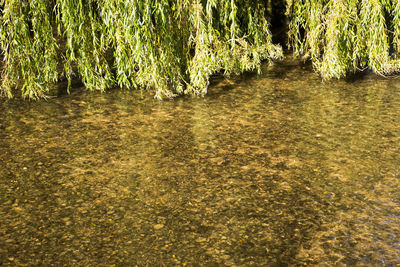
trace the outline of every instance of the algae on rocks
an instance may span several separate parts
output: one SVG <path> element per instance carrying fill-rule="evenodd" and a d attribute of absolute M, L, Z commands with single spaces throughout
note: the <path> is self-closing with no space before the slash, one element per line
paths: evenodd
<path fill-rule="evenodd" d="M 3 57 L 3 68 L 1 76 L 1 94 L 12 97 L 19 89 L 23 97 L 38 98 L 45 96 L 49 90 L 49 85 L 65 77 L 70 82 L 73 77 L 79 77 L 89 90 L 103 90 L 115 86 L 130 88 L 153 88 L 157 98 L 170 97 L 182 94 L 205 95 L 211 74 L 222 71 L 226 74 L 260 69 L 261 60 L 271 60 L 283 57 L 281 46 L 272 44 L 268 23 L 265 15 L 268 4 L 263 1 L 211 0 L 207 1 L 193 0 L 37 0 L 0 0 L 1 7 L 0 46 Z"/>

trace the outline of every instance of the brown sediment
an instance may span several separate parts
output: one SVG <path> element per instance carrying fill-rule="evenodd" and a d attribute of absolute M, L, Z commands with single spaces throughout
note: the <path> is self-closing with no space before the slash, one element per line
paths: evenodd
<path fill-rule="evenodd" d="M 289 61 L 268 68 L 264 75 L 215 80 L 206 98 L 179 98 L 172 101 L 155 101 L 150 93 L 114 90 L 106 94 L 78 92 L 41 102 L 1 101 L 0 109 L 0 266 L 25 266 L 44 265 L 67 266 L 118 265 L 246 266 L 347 265 L 399 265 L 400 243 L 399 191 L 400 185 L 399 153 L 400 143 L 400 82 L 395 79 L 383 79 L 368 75 L 353 81 L 322 82 L 309 68 Z"/>

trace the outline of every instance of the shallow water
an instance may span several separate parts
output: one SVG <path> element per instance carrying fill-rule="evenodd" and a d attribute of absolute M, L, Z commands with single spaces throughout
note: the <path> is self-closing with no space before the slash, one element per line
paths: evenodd
<path fill-rule="evenodd" d="M 172 266 L 285 266 L 290 265 L 347 266 L 396 266 L 400 261 L 400 79 L 386 79 L 368 75 L 344 81 L 323 82 L 308 67 L 288 60 L 272 67 L 264 66 L 262 75 L 245 75 L 227 80 L 219 77 L 214 80 L 205 98 L 181 98 L 170 101 L 157 101 L 147 92 L 116 90 L 104 94 L 76 91 L 70 95 L 39 102 L 0 101 L 0 266 L 76 266 L 112 265 L 121 266 Z"/>

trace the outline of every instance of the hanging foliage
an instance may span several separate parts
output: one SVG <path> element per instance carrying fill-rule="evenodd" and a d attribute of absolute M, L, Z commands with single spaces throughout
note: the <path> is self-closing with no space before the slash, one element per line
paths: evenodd
<path fill-rule="evenodd" d="M 269 4 L 259 0 L 244 1 L 233 0 L 55 0 L 0 0 L 1 9 L 0 44 L 3 59 L 0 93 L 11 98 L 16 91 L 20 90 L 23 97 L 40 98 L 47 94 L 51 84 L 65 76 L 69 81 L 78 76 L 89 90 L 104 90 L 113 86 L 132 88 L 153 88 L 157 98 L 172 97 L 181 94 L 204 95 L 207 91 L 210 75 L 222 71 L 226 74 L 260 69 L 260 61 L 280 58 L 282 54 L 280 46 L 273 45 L 265 14 Z"/>
<path fill-rule="evenodd" d="M 288 26 L 288 42 L 295 55 L 310 58 L 315 68 L 323 78 L 339 78 L 367 68 L 378 74 L 385 75 L 400 71 L 400 1 L 393 0 L 237 0 L 21 0 L 0 0 L 0 23 L 1 81 L 0 94 L 10 98 L 17 93 L 28 98 L 39 98 L 47 95 L 51 85 L 63 78 L 69 80 L 80 78 L 88 89 L 102 91 L 115 86 L 127 88 L 152 88 L 157 98 L 172 97 L 183 94 L 200 95 L 206 94 L 211 75 L 220 72 L 227 74 L 258 70 L 262 61 L 271 61 L 282 57 L 281 46 L 273 44 L 268 21 L 282 25 L 281 17 L 277 15 L 285 4 Z"/>
<path fill-rule="evenodd" d="M 289 21 L 289 43 L 296 56 L 302 55 L 311 59 L 315 68 L 323 78 L 341 78 L 347 74 L 368 68 L 377 74 L 386 75 L 400 70 L 399 54 L 400 50 L 400 1 L 395 0 L 287 0 L 287 14 Z"/>

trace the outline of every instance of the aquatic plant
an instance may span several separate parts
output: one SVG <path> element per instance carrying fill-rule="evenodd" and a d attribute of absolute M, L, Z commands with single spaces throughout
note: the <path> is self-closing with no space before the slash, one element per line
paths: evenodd
<path fill-rule="evenodd" d="M 269 4 L 259 0 L 244 1 L 232 0 L 105 0 L 1 0 L 0 44 L 3 60 L 1 79 L 1 94 L 11 97 L 20 89 L 23 97 L 34 98 L 44 97 L 48 92 L 51 84 L 65 77 L 70 82 L 73 77 L 79 77 L 89 90 L 103 90 L 115 86 L 130 88 L 154 88 L 156 98 L 171 97 L 181 94 L 204 95 L 207 91 L 210 75 L 222 71 L 226 74 L 255 70 L 260 70 L 260 61 L 277 59 L 283 55 L 280 45 L 273 45 L 265 14 Z"/>

